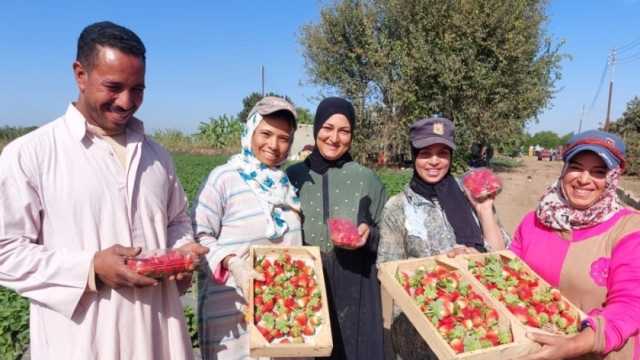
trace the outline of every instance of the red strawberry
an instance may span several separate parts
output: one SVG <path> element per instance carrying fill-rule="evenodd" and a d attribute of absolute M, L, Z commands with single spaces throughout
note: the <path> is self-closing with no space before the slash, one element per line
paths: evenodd
<path fill-rule="evenodd" d="M 456 354 L 464 352 L 464 345 L 461 339 L 458 338 L 451 341 L 449 345 L 450 345 L 453 350 Z"/>
<path fill-rule="evenodd" d="M 488 325 L 493 325 L 498 323 L 498 314 L 496 310 L 495 309 L 491 309 L 485 316 L 486 322 Z"/>
<path fill-rule="evenodd" d="M 292 298 L 288 298 L 284 300 L 284 306 L 289 309 L 293 309 L 296 305 L 296 301 Z"/>
<path fill-rule="evenodd" d="M 522 300 L 526 302 L 530 300 L 532 298 L 533 294 L 532 290 L 530 288 L 526 287 L 519 287 L 517 291 L 518 297 Z"/>
<path fill-rule="evenodd" d="M 521 323 L 526 324 L 528 321 L 529 313 L 528 315 L 528 310 L 524 307 L 521 306 L 507 305 L 507 307 L 509 310 Z"/>
<path fill-rule="evenodd" d="M 540 328 L 541 326 L 540 320 L 537 317 L 533 315 L 528 315 L 527 317 L 526 324 L 533 327 Z"/>
<path fill-rule="evenodd" d="M 500 345 L 499 337 L 497 332 L 495 330 L 491 329 L 487 331 L 487 332 L 485 335 L 485 339 L 487 339 L 493 346 L 497 346 Z"/>
<path fill-rule="evenodd" d="M 308 320 L 306 314 L 304 313 L 299 313 L 299 314 L 295 316 L 295 320 L 300 326 L 304 326 L 306 325 Z"/>
<path fill-rule="evenodd" d="M 303 329 L 303 334 L 307 336 L 311 336 L 314 335 L 315 331 L 315 330 L 312 326 L 308 325 L 306 325 Z"/>

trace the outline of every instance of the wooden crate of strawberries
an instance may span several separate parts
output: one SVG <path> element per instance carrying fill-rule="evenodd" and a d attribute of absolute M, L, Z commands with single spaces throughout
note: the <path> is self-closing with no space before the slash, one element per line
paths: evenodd
<path fill-rule="evenodd" d="M 578 332 L 580 321 L 587 316 L 556 289 L 534 272 L 528 265 L 509 250 L 497 252 L 462 256 L 455 258 L 486 290 L 493 298 L 499 301 L 499 306 L 510 316 L 519 323 L 526 327 L 528 331 L 533 331 L 558 335 L 572 335 Z"/>
<path fill-rule="evenodd" d="M 478 360 L 513 359 L 534 351 L 540 347 L 526 338 L 525 329 L 508 316 L 478 283 L 456 261 L 443 257 L 428 258 L 394 261 L 380 264 L 378 275 L 381 282 L 383 313 L 386 328 L 390 328 L 393 304 L 397 305 L 406 315 L 439 359 L 469 359 Z"/>
<path fill-rule="evenodd" d="M 327 299 L 319 248 L 310 246 L 288 247 L 264 246 L 254 246 L 249 249 L 252 267 L 264 276 L 264 281 L 255 280 L 250 286 L 247 319 L 247 326 L 250 333 L 250 353 L 252 357 L 278 357 L 329 356 L 333 347 Z"/>

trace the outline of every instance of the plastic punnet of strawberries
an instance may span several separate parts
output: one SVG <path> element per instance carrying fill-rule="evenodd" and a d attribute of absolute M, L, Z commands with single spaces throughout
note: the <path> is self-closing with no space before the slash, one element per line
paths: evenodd
<path fill-rule="evenodd" d="M 342 218 L 329 218 L 327 222 L 330 238 L 334 245 L 342 248 L 353 249 L 357 248 L 363 245 L 356 226 L 353 222 L 348 219 Z"/>
<path fill-rule="evenodd" d="M 257 257 L 255 264 L 255 270 L 264 276 L 264 281 L 254 280 L 254 323 L 258 330 L 269 343 L 306 343 L 316 334 L 322 322 L 320 311 L 322 307 L 321 294 L 316 281 L 316 274 L 313 268 L 301 259 L 292 259 L 290 255 L 286 252 L 268 259 L 263 256 Z"/>
<path fill-rule="evenodd" d="M 577 311 L 570 306 L 568 302 L 564 300 L 558 290 L 538 281 L 538 277 L 530 272 L 518 258 L 510 259 L 495 255 L 489 255 L 480 260 L 472 260 L 469 264 L 469 269 L 472 273 L 490 292 L 493 297 L 504 303 L 509 311 L 523 324 L 557 334 L 573 334 L 577 332 L 580 319 Z"/>
<path fill-rule="evenodd" d="M 465 188 L 475 200 L 480 200 L 486 198 L 486 197 L 495 195 L 500 192 L 502 186 L 502 182 L 490 169 L 482 167 L 470 170 L 463 175 L 462 181 Z"/>
<path fill-rule="evenodd" d="M 126 265 L 132 270 L 142 275 L 154 278 L 163 278 L 183 272 L 191 271 L 193 266 L 197 264 L 191 254 L 185 254 L 176 250 L 152 250 L 144 253 L 134 258 L 130 258 L 126 260 Z"/>
<path fill-rule="evenodd" d="M 421 267 L 411 274 L 404 272 L 396 272 L 396 278 L 405 290 L 415 301 L 423 313 L 436 328 L 455 353 L 460 353 L 498 346 L 513 342 L 512 335 L 509 329 L 500 326 L 498 312 L 484 301 L 482 297 L 472 289 L 470 285 L 464 281 L 458 272 L 441 265 L 436 265 L 429 268 Z"/>

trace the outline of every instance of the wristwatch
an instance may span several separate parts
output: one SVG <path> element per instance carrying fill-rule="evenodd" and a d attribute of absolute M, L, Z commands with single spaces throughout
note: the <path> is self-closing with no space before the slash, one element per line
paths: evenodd
<path fill-rule="evenodd" d="M 592 328 L 592 330 L 594 330 L 592 325 L 591 321 L 588 320 L 590 319 L 585 319 L 580 322 L 579 331 L 581 332 L 587 328 Z"/>

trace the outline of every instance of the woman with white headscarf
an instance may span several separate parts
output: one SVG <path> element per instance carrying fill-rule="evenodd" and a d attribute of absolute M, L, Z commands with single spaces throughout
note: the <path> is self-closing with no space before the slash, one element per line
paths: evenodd
<path fill-rule="evenodd" d="M 300 204 L 294 188 L 281 168 L 287 158 L 296 126 L 296 113 L 294 107 L 284 99 L 276 97 L 265 97 L 257 103 L 251 111 L 242 134 L 242 149 L 240 153 L 230 158 L 228 162 L 212 170 L 201 189 L 192 212 L 194 231 L 199 242 L 210 249 L 205 265 L 199 275 L 198 306 L 200 345 L 204 359 L 249 359 L 249 339 L 242 309 L 246 304 L 246 292 L 250 282 L 256 275 L 248 261 L 248 250 L 251 245 L 272 245 L 293 246 L 302 244 L 300 217 Z"/>

